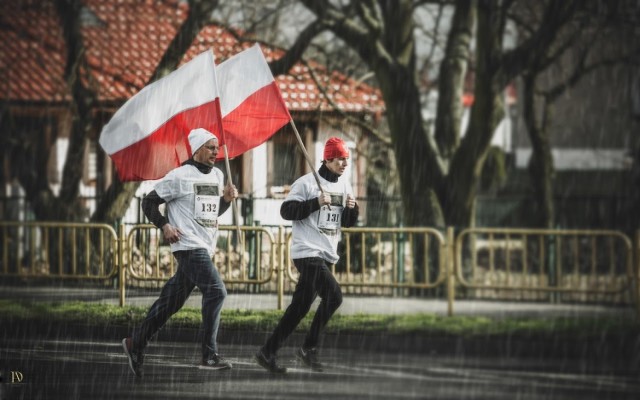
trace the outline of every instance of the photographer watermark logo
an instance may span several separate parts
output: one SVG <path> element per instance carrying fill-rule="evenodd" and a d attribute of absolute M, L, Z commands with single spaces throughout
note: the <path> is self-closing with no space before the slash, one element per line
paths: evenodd
<path fill-rule="evenodd" d="M 20 371 L 7 371 L 10 373 L 6 374 L 0 371 L 0 383 L 9 384 L 19 384 L 23 382 L 24 378 L 24 374 Z"/>
<path fill-rule="evenodd" d="M 24 376 L 22 372 L 18 371 L 10 371 L 11 377 L 11 383 L 22 383 Z"/>

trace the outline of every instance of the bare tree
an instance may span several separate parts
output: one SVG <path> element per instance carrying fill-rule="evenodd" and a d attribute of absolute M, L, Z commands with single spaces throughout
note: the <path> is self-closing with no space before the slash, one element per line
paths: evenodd
<path fill-rule="evenodd" d="M 476 1 L 461 0 L 452 2 L 399 0 L 394 2 L 369 0 L 340 2 L 301 0 L 315 14 L 319 22 L 356 51 L 372 70 L 383 94 L 391 136 L 391 143 L 395 153 L 404 205 L 405 223 L 412 226 L 441 225 L 468 226 L 472 224 L 478 181 L 494 130 L 503 116 L 502 96 L 504 88 L 555 40 L 557 32 L 574 17 L 581 1 L 549 2 L 544 3 L 542 17 L 528 39 L 515 48 L 506 50 L 503 46 L 507 15 L 515 1 L 480 0 Z M 421 113 L 422 107 L 416 76 L 417 72 L 414 14 L 417 8 L 429 3 L 438 6 L 453 5 L 454 12 L 439 78 L 439 98 L 435 136 L 428 135 Z M 459 101 L 466 69 L 472 60 L 475 74 L 474 103 L 467 132 L 461 140 L 459 117 L 461 113 Z M 471 54 L 470 45 L 475 24 L 475 51 Z"/>
<path fill-rule="evenodd" d="M 67 158 L 64 165 L 60 193 L 56 196 L 49 185 L 46 171 L 47 163 L 42 161 L 48 159 L 49 152 L 55 140 L 52 136 L 50 127 L 33 127 L 37 130 L 44 129 L 44 135 L 40 132 L 41 139 L 23 142 L 17 137 L 8 140 L 13 150 L 9 156 L 15 165 L 29 165 L 29 168 L 16 168 L 14 172 L 25 191 L 37 218 L 41 220 L 73 220 L 78 218 L 78 193 L 82 170 L 87 132 L 92 128 L 91 110 L 95 102 L 95 94 L 89 87 L 91 81 L 87 74 L 87 68 L 84 58 L 84 47 L 80 31 L 80 12 L 82 5 L 80 1 L 66 0 L 56 0 L 53 4 L 59 20 L 63 36 L 67 49 L 63 78 L 73 99 L 71 103 L 72 114 L 71 129 Z M 26 137 L 34 138 L 36 136 L 26 133 Z M 10 119 L 7 122 L 10 127 L 14 122 Z M 34 154 L 38 156 L 39 162 L 33 159 Z M 10 132 L 17 132 L 13 128 Z"/>
<path fill-rule="evenodd" d="M 553 45 L 532 62 L 522 74 L 523 90 L 523 118 L 533 150 L 528 166 L 534 202 L 537 208 L 535 225 L 545 228 L 554 228 L 556 224 L 554 193 L 555 171 L 551 149 L 550 127 L 553 116 L 554 103 L 566 92 L 577 85 L 586 77 L 598 70 L 636 62 L 640 52 L 640 47 L 636 44 L 617 46 L 611 46 L 610 43 L 620 42 L 619 37 L 633 37 L 633 31 L 638 22 L 638 13 L 628 12 L 634 8 L 618 8 L 619 4 L 596 1 L 588 1 L 578 14 L 575 23 L 567 24 Z M 529 36 L 531 21 L 536 19 L 536 8 L 526 13 L 519 12 L 512 17 L 517 22 L 524 38 Z M 554 67 L 563 70 L 564 74 L 553 74 L 552 84 L 542 84 L 538 81 Z"/>

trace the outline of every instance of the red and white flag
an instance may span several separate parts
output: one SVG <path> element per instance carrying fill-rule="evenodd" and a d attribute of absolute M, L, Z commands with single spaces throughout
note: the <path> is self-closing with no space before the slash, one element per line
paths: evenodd
<path fill-rule="evenodd" d="M 291 117 L 259 45 L 255 45 L 235 55 L 217 66 L 217 72 L 218 86 L 220 90 L 220 103 L 223 122 L 222 144 L 226 144 L 229 157 L 235 157 L 265 142 L 282 127 L 290 121 Z M 224 157 L 224 153 L 220 152 L 220 157 Z"/>
<path fill-rule="evenodd" d="M 209 50 L 197 56 L 170 74 L 144 88 L 126 102 L 103 128 L 100 136 L 99 143 L 115 164 L 121 181 L 134 181 L 158 179 L 189 158 L 191 154 L 187 138 L 190 131 L 196 128 L 204 128 L 220 137 L 219 94 L 213 52 Z"/>

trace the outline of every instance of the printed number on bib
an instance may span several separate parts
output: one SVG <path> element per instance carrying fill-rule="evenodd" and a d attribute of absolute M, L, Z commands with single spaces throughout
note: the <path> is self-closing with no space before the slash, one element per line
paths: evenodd
<path fill-rule="evenodd" d="M 325 230 L 336 230 L 340 228 L 341 219 L 341 215 L 344 208 L 344 193 L 329 193 L 331 197 L 331 201 L 330 208 L 326 206 L 321 207 L 319 214 L 318 227 Z"/>
<path fill-rule="evenodd" d="M 220 200 L 219 189 L 218 185 L 210 184 L 194 183 L 194 218 L 201 226 L 217 228 L 217 222 Z"/>

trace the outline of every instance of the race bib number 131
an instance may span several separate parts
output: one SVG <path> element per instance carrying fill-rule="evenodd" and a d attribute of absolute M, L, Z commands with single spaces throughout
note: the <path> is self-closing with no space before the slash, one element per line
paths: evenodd
<path fill-rule="evenodd" d="M 344 195 L 341 193 L 329 193 L 331 196 L 331 203 L 330 208 L 324 206 L 320 209 L 318 221 L 318 227 L 322 229 L 333 230 L 340 229 L 341 221 L 341 215 L 343 210 L 344 200 Z"/>

